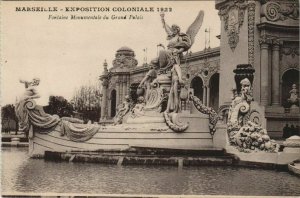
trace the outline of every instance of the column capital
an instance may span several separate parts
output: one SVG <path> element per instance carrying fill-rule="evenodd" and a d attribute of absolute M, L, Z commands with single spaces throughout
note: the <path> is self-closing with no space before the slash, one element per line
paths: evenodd
<path fill-rule="evenodd" d="M 268 36 L 265 35 L 261 36 L 259 40 L 259 45 L 260 43 L 261 47 L 268 47 L 272 42 L 271 38 Z"/>
<path fill-rule="evenodd" d="M 275 38 L 277 39 L 272 39 L 272 49 L 275 50 L 279 50 L 280 46 L 283 45 L 283 41 L 279 39 Z"/>

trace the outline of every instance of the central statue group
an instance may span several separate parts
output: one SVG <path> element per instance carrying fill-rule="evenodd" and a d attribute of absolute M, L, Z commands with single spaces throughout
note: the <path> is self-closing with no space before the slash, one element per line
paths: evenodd
<path fill-rule="evenodd" d="M 200 11 L 194 22 L 189 27 L 186 33 L 182 33 L 179 26 L 174 24 L 171 27 L 167 25 L 164 18 L 165 14 L 163 13 L 160 14 L 162 23 L 167 35 L 168 44 L 166 49 L 161 45 L 163 48 L 155 59 L 151 60 L 149 66 L 149 70 L 138 86 L 138 90 L 143 90 L 136 94 L 139 96 L 137 102 L 130 112 L 132 118 L 134 118 L 145 115 L 145 111 L 159 112 L 164 111 L 165 119 L 168 125 L 168 120 L 174 123 L 172 117 L 180 111 L 180 88 L 184 83 L 180 63 L 184 52 L 187 52 L 191 47 L 195 41 L 195 37 L 199 31 L 203 22 L 204 12 Z M 121 124 L 124 116 L 129 112 L 129 101 L 127 97 L 121 105 L 115 118 L 115 124 Z M 163 101 L 167 101 L 166 107 L 162 108 Z M 172 114 L 171 119 L 166 118 L 166 114 Z"/>
<path fill-rule="evenodd" d="M 180 66 L 180 60 L 182 57 L 184 52 L 188 51 L 194 43 L 195 37 L 199 30 L 203 22 L 204 12 L 200 11 L 195 21 L 191 24 L 186 33 L 182 33 L 179 26 L 174 24 L 171 27 L 166 24 L 164 17 L 164 13 L 160 14 L 163 26 L 167 34 L 167 39 L 169 42 L 166 49 L 160 51 L 158 57 L 154 59 L 150 62 L 150 69 L 149 71 L 141 82 L 139 86 L 140 87 L 144 86 L 146 90 L 145 99 L 147 101 L 151 84 L 157 77 L 157 74 L 171 74 L 171 88 L 169 94 L 167 107 L 166 112 L 178 112 L 179 108 L 179 96 L 178 91 L 179 85 L 184 83 Z"/>

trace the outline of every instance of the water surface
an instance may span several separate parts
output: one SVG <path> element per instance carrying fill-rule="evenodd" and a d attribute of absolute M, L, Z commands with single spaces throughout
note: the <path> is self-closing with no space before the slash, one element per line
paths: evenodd
<path fill-rule="evenodd" d="M 30 159 L 27 155 L 27 148 L 2 148 L 2 193 L 18 192 L 37 193 L 43 193 L 47 192 L 58 193 L 82 193 L 87 194 L 91 193 L 102 194 L 157 194 L 212 195 L 282 195 L 300 195 L 300 178 L 287 172 L 281 172 L 277 171 L 234 167 L 214 167 L 210 166 L 198 167 L 185 167 L 179 171 L 177 167 L 161 166 L 122 166 L 87 163 L 52 162 L 39 159 Z"/>

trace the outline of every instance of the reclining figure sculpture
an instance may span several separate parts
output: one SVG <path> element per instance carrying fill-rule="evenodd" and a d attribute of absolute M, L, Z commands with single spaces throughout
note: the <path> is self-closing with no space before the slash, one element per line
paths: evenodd
<path fill-rule="evenodd" d="M 23 95 L 19 98 L 15 105 L 16 114 L 19 122 L 19 131 L 23 131 L 27 134 L 29 139 L 33 137 L 33 133 L 34 129 L 38 129 L 41 133 L 47 133 L 59 126 L 59 130 L 62 136 L 66 135 L 69 139 L 73 141 L 80 142 L 86 141 L 90 139 L 98 132 L 100 132 L 100 126 L 95 125 L 91 124 L 83 124 L 83 121 L 75 118 L 67 117 L 63 117 L 61 118 L 57 115 L 52 115 L 45 113 L 42 106 L 36 105 L 36 101 L 32 100 L 40 97 L 36 89 L 40 82 L 39 78 L 35 78 L 31 81 L 20 80 L 20 82 L 25 84 L 25 91 Z"/>

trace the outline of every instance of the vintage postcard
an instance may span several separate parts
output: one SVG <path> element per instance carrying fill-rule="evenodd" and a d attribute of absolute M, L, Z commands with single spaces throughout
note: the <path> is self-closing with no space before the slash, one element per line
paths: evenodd
<path fill-rule="evenodd" d="M 197 1 L 1 1 L 1 135 L 2 139 L 1 162 L 1 196 L 44 197 L 50 196 L 81 197 L 181 197 L 284 196 L 300 196 L 299 77 L 299 1 L 234 0 Z"/>

